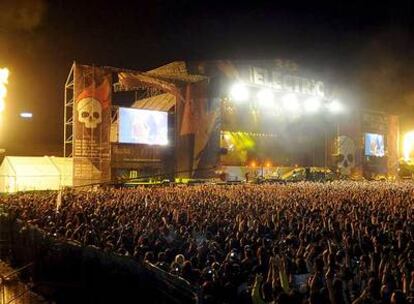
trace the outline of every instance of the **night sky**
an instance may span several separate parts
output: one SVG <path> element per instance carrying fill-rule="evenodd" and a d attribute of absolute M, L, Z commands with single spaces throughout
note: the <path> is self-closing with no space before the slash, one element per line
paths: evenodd
<path fill-rule="evenodd" d="M 62 133 L 64 84 L 73 60 L 81 63 L 122 67 L 144 71 L 175 60 L 242 59 L 289 59 L 335 83 L 347 98 L 358 100 L 365 108 L 384 110 L 402 115 L 404 127 L 414 127 L 409 120 L 414 112 L 414 27 L 413 4 L 409 1 L 368 2 L 356 1 L 297 2 L 291 1 L 161 1 L 110 1 L 60 1 L 22 0 L 0 1 L 0 67 L 6 66 L 11 70 L 5 127 L 1 132 L 0 144 L 6 147 L 9 155 L 62 154 Z M 34 112 L 34 118 L 30 121 L 24 121 L 17 116 L 23 110 Z"/>

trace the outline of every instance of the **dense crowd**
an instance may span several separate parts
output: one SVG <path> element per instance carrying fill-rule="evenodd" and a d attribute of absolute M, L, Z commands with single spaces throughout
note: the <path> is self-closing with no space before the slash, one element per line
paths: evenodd
<path fill-rule="evenodd" d="M 55 194 L 25 194 L 3 197 L 0 202 L 7 210 L 25 222 L 35 225 L 51 236 L 64 240 L 72 240 L 153 264 L 166 271 L 182 277 L 193 285 L 201 288 L 205 303 L 344 303 L 414 303 L 414 188 L 411 183 L 363 182 L 343 182 L 328 183 L 300 183 L 281 185 L 249 185 L 217 186 L 211 185 L 109 190 L 84 192 L 67 191 L 57 198 Z"/>

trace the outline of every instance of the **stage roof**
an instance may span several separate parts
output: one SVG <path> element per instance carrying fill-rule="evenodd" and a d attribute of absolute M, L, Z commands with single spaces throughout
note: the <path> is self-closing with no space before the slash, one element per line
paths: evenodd
<path fill-rule="evenodd" d="M 168 111 L 174 106 L 176 101 L 176 97 L 172 94 L 168 93 L 158 95 L 154 96 L 135 101 L 132 106 L 134 108 L 151 110 L 162 111 Z"/>
<path fill-rule="evenodd" d="M 167 80 L 180 81 L 192 83 L 208 79 L 208 77 L 194 74 L 190 74 L 188 71 L 186 62 L 182 61 L 175 61 L 170 63 L 154 69 L 146 72 L 144 74 L 158 78 Z"/>

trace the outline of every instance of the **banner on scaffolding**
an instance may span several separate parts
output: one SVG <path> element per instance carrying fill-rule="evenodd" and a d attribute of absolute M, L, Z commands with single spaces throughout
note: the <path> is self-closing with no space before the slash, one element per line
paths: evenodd
<path fill-rule="evenodd" d="M 112 79 L 110 71 L 97 67 L 75 64 L 74 71 L 74 94 L 73 117 L 73 185 L 78 186 L 104 182 L 110 180 L 110 139 L 111 117 L 111 105 Z"/>

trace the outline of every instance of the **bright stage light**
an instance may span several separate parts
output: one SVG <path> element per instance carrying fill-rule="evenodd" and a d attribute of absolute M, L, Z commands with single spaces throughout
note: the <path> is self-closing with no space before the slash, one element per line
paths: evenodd
<path fill-rule="evenodd" d="M 282 99 L 284 109 L 290 112 L 298 112 L 300 109 L 300 105 L 296 95 L 294 94 L 286 94 Z"/>
<path fill-rule="evenodd" d="M 344 109 L 343 105 L 337 100 L 332 100 L 327 106 L 329 111 L 333 113 L 339 113 L 343 111 Z"/>
<path fill-rule="evenodd" d="M 274 96 L 273 92 L 269 89 L 263 89 L 258 92 L 257 97 L 258 101 L 260 106 L 264 108 L 269 108 L 273 106 L 274 104 Z"/>
<path fill-rule="evenodd" d="M 321 105 L 321 99 L 318 97 L 312 97 L 308 99 L 307 99 L 304 104 L 305 111 L 309 113 L 314 113 L 318 111 Z"/>
<path fill-rule="evenodd" d="M 408 161 L 410 158 L 410 156 L 414 149 L 414 131 L 410 131 L 404 135 L 403 146 L 403 154 L 404 160 Z"/>
<path fill-rule="evenodd" d="M 6 68 L 1 68 L 0 71 L 0 113 L 4 111 L 5 107 L 5 98 L 7 94 L 7 89 L 6 85 L 8 84 L 9 70 Z"/>
<path fill-rule="evenodd" d="M 28 119 L 33 117 L 33 114 L 30 112 L 22 112 L 21 114 L 20 112 L 20 117 L 23 118 Z"/>
<path fill-rule="evenodd" d="M 246 101 L 249 97 L 249 92 L 247 87 L 242 83 L 237 83 L 233 85 L 230 90 L 230 94 L 231 98 L 235 101 L 241 102 Z"/>

